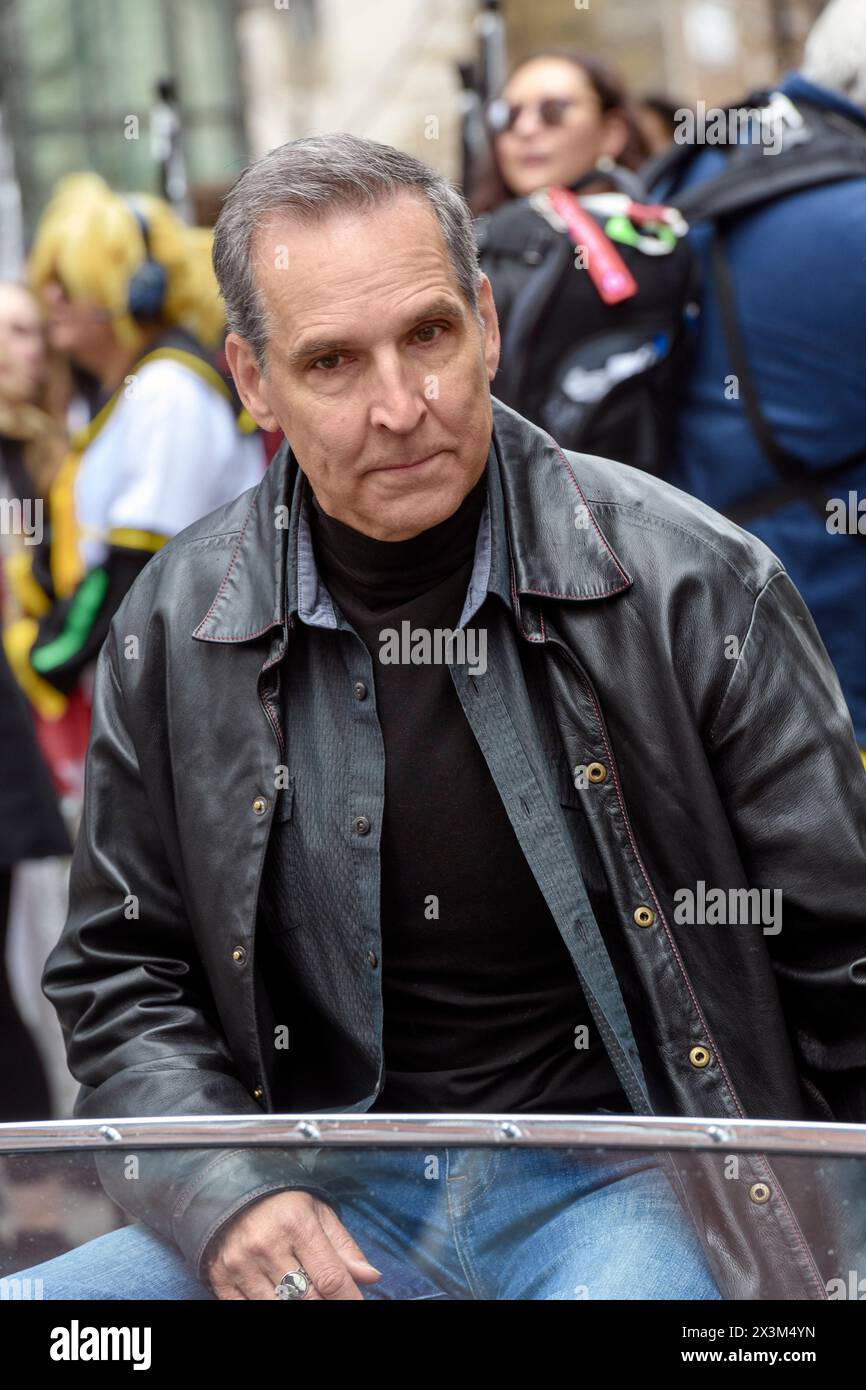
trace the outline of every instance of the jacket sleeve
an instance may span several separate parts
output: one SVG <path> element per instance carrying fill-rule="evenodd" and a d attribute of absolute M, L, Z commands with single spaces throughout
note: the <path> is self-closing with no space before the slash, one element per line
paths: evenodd
<path fill-rule="evenodd" d="M 827 1117 L 843 1122 L 866 1123 L 866 775 L 838 678 L 804 600 L 783 568 L 771 577 L 756 596 L 750 624 L 710 732 L 716 777 L 751 886 L 781 892 L 781 923 L 765 937 L 805 1087 Z"/>
<path fill-rule="evenodd" d="M 98 658 L 94 688 L 92 729 L 87 761 L 83 816 L 71 866 L 69 913 L 60 937 L 48 958 L 42 980 L 43 991 L 57 1011 L 66 1044 L 69 1069 L 81 1085 L 74 1116 L 115 1120 L 121 1130 L 123 1117 L 261 1115 L 261 1110 L 236 1074 L 180 895 L 174 881 L 129 731 L 123 697 L 114 666 L 114 628 Z M 135 1155 L 119 1146 L 117 1152 L 98 1154 L 97 1165 L 105 1190 L 123 1209 L 178 1245 L 199 1278 L 206 1245 L 225 1221 L 257 1198 L 282 1189 L 299 1188 L 314 1192 L 339 1211 L 339 1205 L 290 1152 L 262 1148 L 145 1150 Z"/>

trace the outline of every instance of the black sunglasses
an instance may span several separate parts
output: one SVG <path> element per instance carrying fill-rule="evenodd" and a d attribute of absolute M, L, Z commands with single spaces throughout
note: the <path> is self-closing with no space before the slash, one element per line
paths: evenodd
<path fill-rule="evenodd" d="M 492 99 L 486 110 L 486 119 L 491 130 L 496 134 L 505 133 L 513 127 L 526 105 L 535 106 L 543 123 L 548 126 L 557 126 L 562 125 L 566 110 L 575 104 L 574 100 L 569 98 L 546 98 L 534 103 L 510 103 L 503 97 Z"/>

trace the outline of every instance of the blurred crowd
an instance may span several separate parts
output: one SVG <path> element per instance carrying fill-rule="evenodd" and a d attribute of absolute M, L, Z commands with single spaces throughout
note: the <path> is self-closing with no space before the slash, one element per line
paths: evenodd
<path fill-rule="evenodd" d="M 712 129 L 684 119 L 696 113 L 665 93 L 635 99 L 602 54 L 543 51 L 519 62 L 484 111 L 491 158 L 486 177 L 465 191 L 476 218 L 480 261 L 493 287 L 504 343 L 494 395 L 553 434 L 562 447 L 600 454 L 658 474 L 756 533 L 781 558 L 812 612 L 846 694 L 858 744 L 866 750 L 866 514 L 860 531 L 859 497 L 866 497 L 866 312 L 866 14 L 858 0 L 832 0 L 809 37 L 802 64 L 766 93 L 735 93 Z M 0 528 L 0 763 L 0 1122 L 46 1119 L 72 1108 L 59 1039 L 35 1026 L 40 965 L 62 926 L 64 885 L 82 807 L 93 670 L 111 619 L 136 576 L 170 536 L 260 481 L 277 445 L 243 409 L 222 354 L 224 319 L 211 264 L 210 229 L 190 226 L 163 198 L 112 189 L 93 171 L 63 176 L 43 210 L 17 282 L 0 284 Z"/>

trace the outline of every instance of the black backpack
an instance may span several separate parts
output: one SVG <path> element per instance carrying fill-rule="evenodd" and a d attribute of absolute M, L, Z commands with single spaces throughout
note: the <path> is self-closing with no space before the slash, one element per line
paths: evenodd
<path fill-rule="evenodd" d="M 495 396 L 550 433 L 562 447 L 617 459 L 653 473 L 663 472 L 670 459 L 675 400 L 681 382 L 686 340 L 686 319 L 695 296 L 694 259 L 681 222 L 663 254 L 651 254 L 618 239 L 611 243 L 637 284 L 637 293 L 619 303 L 605 303 L 587 270 L 576 268 L 576 242 L 568 233 L 553 226 L 528 197 L 512 201 L 476 221 L 480 266 L 490 279 L 502 334 L 501 366 L 492 386 Z M 646 186 L 625 170 L 608 171 L 605 176 L 635 203 L 649 203 Z M 602 230 L 613 225 L 609 217 L 593 210 L 593 198 L 580 198 L 580 206 Z"/>
<path fill-rule="evenodd" d="M 825 520 L 828 489 L 844 488 L 846 474 L 866 461 L 866 441 L 830 468 L 818 472 L 805 460 L 782 447 L 774 437 L 762 410 L 738 321 L 726 242 L 730 229 L 742 217 L 775 200 L 806 189 L 847 179 L 866 177 L 866 127 L 840 113 L 800 101 L 796 104 L 778 92 L 756 91 L 729 112 L 757 111 L 757 119 L 775 119 L 781 139 L 778 153 L 765 156 L 761 141 L 715 146 L 726 154 L 727 166 L 721 173 L 678 194 L 677 188 L 706 144 L 675 145 L 643 169 L 643 177 L 658 196 L 674 203 L 689 223 L 712 222 L 712 273 L 728 355 L 739 382 L 745 416 L 760 447 L 778 475 L 778 483 L 726 511 L 727 516 L 742 525 L 793 500 L 806 500 Z"/>

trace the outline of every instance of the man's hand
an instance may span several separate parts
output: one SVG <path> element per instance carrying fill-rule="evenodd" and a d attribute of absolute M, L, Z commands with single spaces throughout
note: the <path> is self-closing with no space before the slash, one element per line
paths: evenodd
<path fill-rule="evenodd" d="M 312 1194 L 301 1190 L 277 1192 L 253 1202 L 221 1229 L 203 1267 L 213 1291 L 220 1300 L 276 1300 L 275 1287 L 285 1273 L 303 1266 L 312 1283 L 303 1301 L 318 1299 L 363 1300 L 363 1296 L 355 1281 L 374 1282 L 382 1274 L 372 1266 L 330 1206 Z"/>

